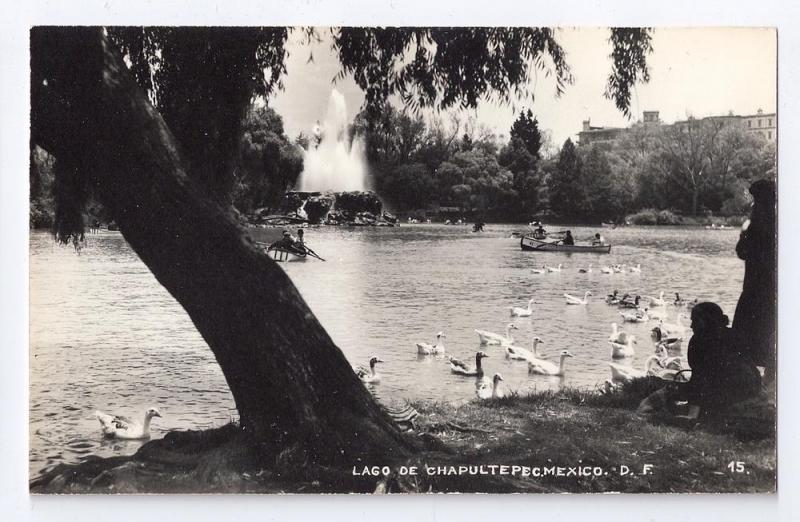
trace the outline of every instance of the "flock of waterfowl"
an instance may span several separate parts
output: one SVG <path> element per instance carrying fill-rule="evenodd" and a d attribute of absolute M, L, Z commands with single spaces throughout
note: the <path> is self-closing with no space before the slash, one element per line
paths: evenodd
<path fill-rule="evenodd" d="M 658 296 L 620 294 L 617 289 L 604 298 L 605 305 L 618 307 L 622 323 L 653 323 L 650 334 L 654 349 L 652 354 L 645 360 L 643 368 L 634 368 L 629 360 L 636 354 L 637 337 L 627 332 L 616 322 L 611 322 L 611 333 L 607 340 L 612 361 L 606 362 L 610 370 L 610 378 L 603 383 L 606 391 L 619 383 L 648 375 L 656 376 L 666 380 L 673 380 L 682 372 L 689 369 L 682 351 L 683 342 L 690 330 L 681 321 L 687 317 L 685 312 L 693 307 L 698 301 L 683 299 L 677 292 L 673 300 L 665 299 L 663 290 Z M 564 377 L 566 360 L 574 356 L 569 350 L 561 350 L 556 360 L 546 359 L 537 349 L 543 340 L 534 335 L 529 350 L 517 344 L 512 333 L 519 328 L 513 323 L 508 323 L 503 334 L 475 329 L 481 346 L 495 346 L 500 348 L 508 360 L 527 362 L 529 374 Z M 416 346 L 418 356 L 443 356 L 453 374 L 476 378 L 476 396 L 481 399 L 503 397 L 506 393 L 501 384 L 504 379 L 499 372 L 490 377 L 485 376 L 481 361 L 490 355 L 482 350 L 477 351 L 473 359 L 461 360 L 446 353 L 444 332 L 437 332 L 434 343 L 418 342 Z M 359 366 L 354 368 L 359 378 L 366 384 L 378 383 L 381 378 L 374 365 L 383 361 L 377 357 L 371 357 L 369 367 Z M 513 306 L 507 307 L 511 317 L 534 317 L 535 298 L 527 301 L 527 307 Z M 582 298 L 564 292 L 565 305 L 586 306 L 591 302 L 592 292 L 586 291 Z M 600 273 L 641 272 L 641 265 L 632 266 L 616 265 L 601 267 Z M 565 268 L 560 264 L 554 267 L 548 266 L 533 269 L 534 273 L 560 272 Z M 668 322 L 670 307 L 678 311 L 675 323 Z M 587 268 L 577 269 L 581 273 L 591 273 L 594 267 L 590 264 Z"/>

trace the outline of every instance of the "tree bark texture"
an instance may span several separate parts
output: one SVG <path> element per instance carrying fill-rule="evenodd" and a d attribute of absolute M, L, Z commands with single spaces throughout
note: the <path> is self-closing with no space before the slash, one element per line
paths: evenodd
<path fill-rule="evenodd" d="M 216 357 L 234 397 L 244 430 L 273 451 L 296 446 L 309 463 L 358 463 L 405 456 L 413 448 L 377 405 L 280 267 L 257 249 L 224 209 L 205 195 L 187 174 L 187 164 L 167 125 L 132 79 L 123 62 L 100 28 L 34 28 L 31 33 L 32 71 L 32 140 L 80 169 L 119 226 L 124 237 L 163 286 L 182 305 Z"/>

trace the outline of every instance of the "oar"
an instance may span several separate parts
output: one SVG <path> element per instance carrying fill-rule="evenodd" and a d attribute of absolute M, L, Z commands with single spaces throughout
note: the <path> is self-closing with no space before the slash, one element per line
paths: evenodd
<path fill-rule="evenodd" d="M 322 261 L 326 261 L 325 259 L 321 257 L 315 252 L 310 248 L 304 245 L 303 246 L 307 252 L 309 254 Z"/>

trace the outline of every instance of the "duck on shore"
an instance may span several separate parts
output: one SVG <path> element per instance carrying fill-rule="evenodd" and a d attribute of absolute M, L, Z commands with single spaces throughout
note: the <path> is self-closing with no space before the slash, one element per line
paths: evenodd
<path fill-rule="evenodd" d="M 500 386 L 500 381 L 504 380 L 500 373 L 495 373 L 491 380 L 485 377 L 478 380 L 476 384 L 476 396 L 481 399 L 500 398 L 505 396 L 505 392 Z"/>

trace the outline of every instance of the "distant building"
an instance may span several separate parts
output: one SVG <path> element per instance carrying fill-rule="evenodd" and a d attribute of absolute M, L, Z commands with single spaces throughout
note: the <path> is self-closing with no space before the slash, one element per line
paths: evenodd
<path fill-rule="evenodd" d="M 582 131 L 578 133 L 578 143 L 582 146 L 594 144 L 611 144 L 635 126 L 640 125 L 650 126 L 659 125 L 666 125 L 659 119 L 659 111 L 644 111 L 642 120 L 629 127 L 613 127 L 591 126 L 590 120 L 583 120 Z M 764 113 L 760 108 L 755 115 L 736 115 L 730 112 L 726 115 L 710 116 L 699 119 L 703 121 L 721 121 L 728 124 L 742 125 L 748 131 L 760 134 L 768 141 L 775 142 L 777 138 L 777 113 Z M 686 120 L 677 121 L 670 125 L 686 126 L 693 118 Z"/>
<path fill-rule="evenodd" d="M 579 134 L 579 145 L 587 145 L 597 143 L 608 143 L 613 142 L 623 133 L 627 131 L 627 128 L 617 127 L 598 127 L 590 125 L 590 120 L 583 120 L 583 129 Z"/>
<path fill-rule="evenodd" d="M 741 116 L 742 123 L 747 130 L 756 133 L 760 134 L 769 141 L 776 142 L 777 134 L 777 113 L 765 113 L 759 108 L 756 115 Z"/>

